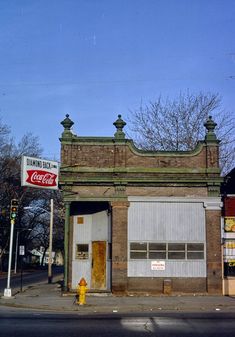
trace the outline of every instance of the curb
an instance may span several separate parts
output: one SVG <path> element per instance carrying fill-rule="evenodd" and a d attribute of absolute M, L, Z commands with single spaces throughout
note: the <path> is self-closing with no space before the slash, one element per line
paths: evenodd
<path fill-rule="evenodd" d="M 192 307 L 181 305 L 183 306 L 176 306 L 168 304 L 168 305 L 160 307 L 153 307 L 141 304 L 135 305 L 131 305 L 117 306 L 113 305 L 107 306 L 102 306 L 90 304 L 89 303 L 83 306 L 80 306 L 73 303 L 71 307 L 67 307 L 62 304 L 60 308 L 45 304 L 38 305 L 34 305 L 15 303 L 6 302 L 2 303 L 0 301 L 0 307 L 5 307 L 19 309 L 30 310 L 59 313 L 73 313 L 86 315 L 109 314 L 117 315 L 118 314 L 151 314 L 178 313 L 196 313 L 200 314 L 207 313 L 229 313 L 227 312 L 234 313 L 234 307 L 227 305 L 223 305 L 211 308 L 212 305 L 197 307 L 199 306 L 192 306 Z M 8 299 L 7 301 L 12 301 Z"/>

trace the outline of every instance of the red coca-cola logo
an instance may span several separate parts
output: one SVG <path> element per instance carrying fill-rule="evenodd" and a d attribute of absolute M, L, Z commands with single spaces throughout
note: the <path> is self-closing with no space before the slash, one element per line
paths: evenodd
<path fill-rule="evenodd" d="M 27 170 L 28 178 L 27 176 L 26 182 L 27 182 L 34 185 L 46 187 L 56 186 L 56 181 L 57 175 L 53 173 L 47 172 L 49 171 L 39 170 Z"/>

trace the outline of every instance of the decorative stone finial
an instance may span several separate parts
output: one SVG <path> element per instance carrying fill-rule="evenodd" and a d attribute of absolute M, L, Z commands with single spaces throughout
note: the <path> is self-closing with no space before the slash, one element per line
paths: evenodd
<path fill-rule="evenodd" d="M 213 122 L 212 116 L 209 116 L 209 117 L 205 123 L 204 124 L 204 125 L 207 130 L 207 132 L 205 138 L 206 141 L 212 141 L 217 140 L 216 134 L 215 134 L 214 130 L 217 125 L 214 121 Z"/>
<path fill-rule="evenodd" d="M 68 130 L 66 131 L 70 130 L 74 123 L 69 117 L 69 114 L 66 114 L 66 117 L 61 123 L 65 130 Z"/>
<path fill-rule="evenodd" d="M 69 118 L 69 114 L 66 114 L 66 117 L 61 123 L 64 128 L 64 132 L 62 133 L 62 137 L 67 138 L 72 137 L 71 127 L 73 126 L 74 122 Z"/>
<path fill-rule="evenodd" d="M 114 135 L 116 139 L 124 139 L 125 137 L 125 132 L 124 134 L 123 129 L 126 124 L 126 122 L 122 120 L 121 116 L 119 113 L 118 118 L 113 124 L 116 128 L 117 130 L 115 134 Z"/>

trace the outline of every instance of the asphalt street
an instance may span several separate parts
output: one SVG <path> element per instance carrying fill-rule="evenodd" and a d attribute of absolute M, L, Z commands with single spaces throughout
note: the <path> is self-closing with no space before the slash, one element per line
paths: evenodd
<path fill-rule="evenodd" d="M 19 337 L 43 337 L 47 336 L 54 337 L 95 337 L 100 336 L 105 337 L 110 336 L 115 337 L 119 336 L 126 337 L 142 337 L 146 336 L 167 337 L 171 336 L 178 337 L 192 337 L 196 336 L 219 337 L 230 337 L 235 335 L 235 314 L 191 314 L 182 313 L 172 314 L 164 314 L 155 316 L 143 315 L 102 315 L 82 316 L 74 314 L 55 314 L 43 312 L 16 311 L 10 310 L 4 311 L 0 309 L 0 336 Z"/>
<path fill-rule="evenodd" d="M 18 292 L 10 299 L 0 297 L 0 337 L 76 337 L 89 337 L 100 336 L 105 337 L 110 336 L 115 337 L 119 336 L 138 337 L 150 336 L 163 337 L 199 337 L 203 336 L 210 337 L 231 337 L 235 336 L 235 298 L 224 296 L 139 296 L 134 294 L 122 297 L 111 294 L 87 294 L 87 303 L 83 306 L 76 305 L 74 294 L 62 293 L 60 288 L 62 274 L 54 275 L 54 282 L 49 284 L 47 280 L 47 270 L 25 275 L 30 285 L 22 292 Z M 2 287 L 5 287 L 6 278 Z M 32 280 L 36 281 L 33 285 Z"/>
<path fill-rule="evenodd" d="M 22 282 L 23 288 L 26 286 L 45 281 L 47 281 L 48 277 L 48 273 L 47 269 L 43 270 L 25 271 L 23 271 L 22 276 Z M 16 276 L 12 271 L 11 276 L 11 278 L 10 287 L 15 290 L 20 290 L 21 284 L 21 273 L 17 273 Z M 7 274 L 5 274 L 5 277 L 1 277 L 0 280 L 0 295 L 3 295 L 5 289 L 7 285 Z M 63 269 L 59 268 L 53 268 L 53 273 L 55 276 L 61 273 Z"/>

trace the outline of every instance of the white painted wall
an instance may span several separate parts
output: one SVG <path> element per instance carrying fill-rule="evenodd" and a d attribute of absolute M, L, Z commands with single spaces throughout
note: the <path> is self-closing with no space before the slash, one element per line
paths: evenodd
<path fill-rule="evenodd" d="M 91 273 L 91 257 L 92 259 L 91 250 L 92 248 L 91 243 L 92 221 L 92 215 L 81 215 L 84 219 L 83 224 L 78 224 L 77 221 L 78 216 L 73 216 L 73 244 L 72 275 L 72 289 L 76 289 L 79 282 L 82 277 L 84 277 L 88 284 L 88 287 L 90 287 Z M 79 260 L 75 258 L 76 248 L 76 244 L 80 244 L 78 243 L 89 244 L 89 259 L 85 260 Z"/>
<path fill-rule="evenodd" d="M 102 211 L 94 214 L 84 215 L 78 215 L 84 218 L 83 224 L 78 224 L 77 221 L 78 216 L 73 216 L 73 229 L 74 233 L 73 238 L 73 247 L 72 270 L 72 289 L 76 288 L 81 278 L 84 277 L 88 284 L 88 288 L 90 288 L 91 282 L 91 273 L 92 251 L 92 241 L 107 241 L 107 248 L 106 250 L 108 255 L 108 242 L 110 242 L 110 227 L 111 229 L 110 217 L 106 211 Z M 89 244 L 89 259 L 83 260 L 76 259 L 76 244 Z M 110 286 L 110 261 L 107 261 L 107 268 L 106 272 L 108 289 Z"/>

